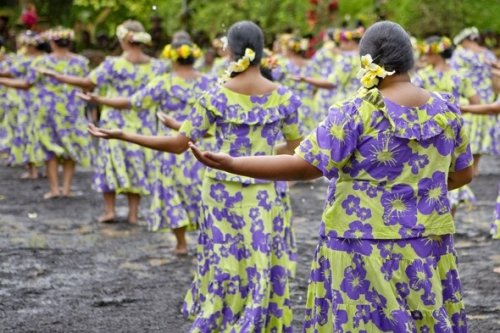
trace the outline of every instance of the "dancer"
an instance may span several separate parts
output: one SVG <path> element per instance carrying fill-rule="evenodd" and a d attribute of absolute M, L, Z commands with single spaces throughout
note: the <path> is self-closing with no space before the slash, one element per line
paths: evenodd
<path fill-rule="evenodd" d="M 275 180 L 313 179 L 323 175 L 333 180 L 328 193 L 320 234 L 310 277 L 304 332 L 370 331 L 401 332 L 467 332 L 466 319 L 453 241 L 454 226 L 446 191 L 463 186 L 472 179 L 472 157 L 458 108 L 450 100 L 451 96 L 428 92 L 411 84 L 408 72 L 413 66 L 412 47 L 407 33 L 397 24 L 385 21 L 376 23 L 367 30 L 360 44 L 363 89 L 358 96 L 332 106 L 328 116 L 311 135 L 302 142 L 295 155 L 236 157 L 221 153 L 202 152 L 191 144 L 196 157 L 208 166 L 247 177 Z"/>
<path fill-rule="evenodd" d="M 200 238 L 201 248 L 205 251 L 198 254 L 198 266 L 195 278 L 183 305 L 183 313 L 195 320 L 190 331 L 197 332 L 219 331 L 254 332 L 291 331 L 292 317 L 288 279 L 292 272 L 288 237 L 291 237 L 290 223 L 283 208 L 282 199 L 276 188 L 275 182 L 237 176 L 207 168 L 203 180 L 202 199 L 204 215 Z M 262 30 L 252 22 L 243 21 L 235 24 L 228 31 L 228 49 L 233 60 L 230 67 L 231 77 L 224 85 L 204 94 L 198 101 L 177 135 L 164 137 L 143 136 L 117 129 L 100 129 L 90 125 L 89 130 L 93 135 L 109 139 L 114 138 L 169 152 L 181 153 L 188 149 L 188 142 L 201 139 L 214 124 L 217 147 L 233 156 L 246 156 L 279 153 L 291 153 L 301 140 L 298 119 L 299 99 L 288 90 L 264 78 L 259 69 L 264 43 Z M 277 146 L 277 138 L 282 132 L 287 142 Z"/>
<path fill-rule="evenodd" d="M 38 107 L 34 100 L 33 96 L 37 96 L 37 88 L 35 88 L 28 90 L 23 90 L 17 89 L 10 91 L 10 96 L 6 97 L 9 102 L 9 108 L 3 123 L 3 128 L 9 131 L 9 135 L 4 136 L 1 141 L 5 142 L 0 146 L 8 146 L 8 156 L 6 162 L 9 166 L 25 165 L 29 170 L 21 175 L 21 179 L 38 179 L 38 166 L 44 162 L 44 156 L 38 135 L 41 127 L 40 120 L 36 111 Z M 32 66 L 33 61 L 42 56 L 47 48 L 47 41 L 41 36 L 29 30 L 19 35 L 17 41 L 18 51 L 18 55 L 2 68 L 2 72 L 0 76 L 13 78 L 22 80 L 26 78 L 29 70 Z M 0 85 L 12 83 L 12 80 L 4 80 L 0 77 Z"/>
<path fill-rule="evenodd" d="M 145 31 L 141 23 L 133 20 L 128 20 L 117 27 L 116 33 L 123 51 L 122 55 L 117 57 L 108 57 L 86 77 L 43 71 L 44 74 L 51 76 L 55 80 L 80 87 L 90 92 L 97 87 L 106 89 L 107 96 L 128 96 L 142 88 L 149 82 L 166 71 L 164 62 L 150 57 L 143 52 L 142 47 L 150 42 L 151 38 Z M 115 206 L 116 194 L 126 194 L 128 201 L 128 223 L 137 224 L 140 198 L 151 193 L 150 186 L 150 176 L 155 174 L 153 162 L 154 155 L 152 151 L 117 141 L 100 140 L 97 155 L 95 162 L 94 187 L 97 191 L 103 193 L 104 212 L 97 220 L 103 223 L 116 221 L 116 213 Z M 103 128 L 112 128 L 117 127 L 147 135 L 156 134 L 156 120 L 154 110 L 144 109 L 137 111 L 128 110 L 124 111 L 117 110 L 111 107 L 106 107 L 101 111 L 100 124 Z M 80 103 L 84 102 L 79 98 Z"/>
<path fill-rule="evenodd" d="M 479 32 L 474 26 L 463 30 L 454 38 L 454 43 L 458 46 L 451 59 L 451 64 L 453 68 L 463 71 L 470 80 L 480 99 L 481 103 L 492 103 L 494 100 L 494 95 L 492 83 L 492 69 L 491 64 L 497 61 L 493 53 L 478 44 Z M 492 135 L 496 122 L 496 116 L 480 117 L 473 115 L 469 115 L 466 119 L 472 152 L 474 157 L 475 174 L 478 174 L 478 168 L 481 155 L 495 153 Z"/>
<path fill-rule="evenodd" d="M 159 166 L 153 178 L 152 201 L 148 216 L 149 229 L 153 231 L 161 231 L 173 230 L 177 240 L 177 244 L 174 253 L 178 255 L 184 255 L 188 253 L 188 248 L 185 236 L 186 230 L 197 230 L 201 217 L 201 182 L 204 168 L 189 151 L 179 155 L 162 153 L 157 156 Z M 89 94 L 82 96 L 88 101 L 108 106 L 116 110 L 122 109 L 163 111 L 172 115 L 175 121 L 182 122 L 187 118 L 198 96 L 216 82 L 202 75 L 193 68 L 195 60 L 201 56 L 201 50 L 187 39 L 181 39 L 166 46 L 162 55 L 172 63 L 172 72 L 164 74 L 154 79 L 130 97 L 105 97 Z M 159 135 L 176 134 L 166 128 L 157 130 Z M 161 119 L 165 116 L 160 114 Z"/>
<path fill-rule="evenodd" d="M 322 119 L 328 114 L 329 107 L 335 103 L 354 96 L 360 87 L 360 83 L 357 74 L 360 68 L 358 45 L 364 31 L 364 27 L 360 27 L 354 30 L 342 29 L 336 31 L 334 35 L 335 40 L 339 45 L 339 52 L 336 58 L 336 63 L 332 68 L 332 72 L 326 79 L 322 77 L 305 77 L 303 76 L 296 78 L 320 88 L 316 94 L 316 106 L 320 114 Z"/>
<path fill-rule="evenodd" d="M 471 82 L 462 72 L 452 69 L 446 60 L 450 59 L 453 53 L 453 45 L 451 40 L 446 37 L 433 36 L 420 43 L 418 47 L 422 62 L 428 66 L 416 72 L 412 79 L 412 81 L 415 85 L 430 91 L 445 92 L 450 94 L 454 97 L 456 105 L 463 100 L 471 104 L 477 104 L 481 102 L 473 87 Z M 460 203 L 466 203 L 470 205 L 476 202 L 474 194 L 468 185 L 463 187 L 449 192 L 448 195 L 452 209 L 453 216 L 457 208 Z M 469 129 L 467 125 L 471 119 L 467 114 L 463 116 L 465 122 L 464 127 L 467 132 Z"/>
<path fill-rule="evenodd" d="M 281 44 L 282 56 L 277 58 L 277 67 L 272 72 L 273 80 L 279 82 L 283 85 L 291 89 L 296 96 L 300 97 L 302 104 L 299 109 L 299 121 L 303 129 L 303 133 L 310 133 L 322 119 L 318 113 L 314 112 L 314 99 L 315 87 L 307 83 L 292 79 L 298 76 L 311 76 L 314 70 L 310 65 L 308 60 L 303 56 L 308 47 L 308 41 L 293 35 L 284 35 L 280 38 Z"/>
<path fill-rule="evenodd" d="M 33 61 L 27 75 L 24 79 L 2 79 L 3 84 L 20 89 L 28 89 L 34 86 L 37 88 L 32 99 L 42 102 L 36 104 L 34 112 L 39 118 L 36 122 L 40 124 L 39 134 L 40 142 L 44 151 L 44 158 L 47 169 L 47 175 L 50 187 L 50 191 L 44 194 L 45 199 L 57 198 L 61 196 L 70 197 L 75 195 L 71 190 L 73 177 L 77 163 L 83 166 L 90 165 L 92 149 L 90 138 L 85 129 L 88 123 L 84 115 L 84 103 L 75 96 L 79 90 L 42 75 L 36 68 L 45 68 L 53 73 L 63 73 L 80 76 L 88 74 L 88 59 L 70 52 L 70 48 L 74 38 L 74 32 L 69 29 L 58 27 L 48 31 L 47 35 L 52 50 L 50 54 L 38 58 Z M 58 170 L 61 163 L 63 167 L 63 188 L 59 189 Z"/>

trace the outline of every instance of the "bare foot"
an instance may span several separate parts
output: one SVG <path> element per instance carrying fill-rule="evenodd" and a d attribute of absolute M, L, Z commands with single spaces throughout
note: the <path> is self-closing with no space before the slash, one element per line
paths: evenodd
<path fill-rule="evenodd" d="M 51 192 L 48 192 L 44 194 L 43 198 L 46 200 L 58 198 L 60 197 L 60 193 L 59 192 L 55 193 Z"/>
<path fill-rule="evenodd" d="M 34 180 L 38 179 L 38 175 L 29 173 L 30 172 L 25 172 L 21 174 L 20 179 L 25 180 Z"/>
<path fill-rule="evenodd" d="M 100 216 L 99 215 L 98 222 L 101 223 L 111 223 L 115 222 L 116 217 L 114 213 L 105 213 Z"/>
<path fill-rule="evenodd" d="M 186 247 L 176 247 L 173 251 L 174 254 L 178 256 L 184 256 L 188 254 L 188 248 Z"/>

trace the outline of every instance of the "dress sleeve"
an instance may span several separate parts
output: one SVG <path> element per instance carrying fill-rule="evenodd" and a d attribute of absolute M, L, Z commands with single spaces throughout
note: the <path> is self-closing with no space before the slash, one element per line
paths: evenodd
<path fill-rule="evenodd" d="M 183 123 L 180 129 L 179 128 L 179 133 L 194 141 L 196 141 L 204 137 L 210 129 L 215 122 L 215 115 L 210 107 L 210 94 L 204 93 L 193 106 L 189 116 Z"/>
<path fill-rule="evenodd" d="M 134 93 L 130 98 L 130 104 L 132 109 L 137 110 L 152 109 L 160 105 L 161 105 L 161 101 L 167 98 L 167 93 L 164 85 L 165 81 L 161 78 L 157 78 L 150 82 L 143 88 Z"/>
<path fill-rule="evenodd" d="M 90 72 L 89 77 L 89 78 L 95 85 L 100 86 L 107 84 L 111 84 L 113 80 L 111 73 L 112 73 L 113 65 L 112 59 L 108 57 L 97 67 Z"/>
<path fill-rule="evenodd" d="M 27 70 L 26 76 L 25 79 L 29 84 L 34 84 L 42 78 L 42 74 L 37 71 L 36 68 L 39 67 L 44 67 L 43 64 L 43 60 L 40 59 L 42 58 L 38 58 L 33 61 Z"/>
<path fill-rule="evenodd" d="M 298 110 L 301 104 L 302 104 L 300 99 L 298 96 L 291 94 L 288 99 L 287 111 L 287 115 L 283 121 L 282 130 L 283 136 L 286 140 L 290 141 L 297 140 L 302 138 L 304 134 L 301 130 L 302 126 L 300 126 L 299 119 Z"/>
<path fill-rule="evenodd" d="M 457 115 L 457 122 L 458 124 L 456 132 L 455 141 L 455 146 L 452 152 L 450 168 L 449 171 L 452 172 L 456 172 L 465 169 L 473 164 L 473 158 L 470 147 L 469 143 L 469 139 L 465 129 L 463 125 L 463 119 Z"/>
<path fill-rule="evenodd" d="M 361 118 L 353 101 L 348 101 L 341 104 L 335 105 L 330 108 L 328 116 L 300 145 L 295 151 L 295 155 L 302 158 L 320 170 L 324 176 L 330 179 L 336 176 L 338 172 L 348 161 L 356 149 L 359 136 L 362 134 L 362 127 Z"/>

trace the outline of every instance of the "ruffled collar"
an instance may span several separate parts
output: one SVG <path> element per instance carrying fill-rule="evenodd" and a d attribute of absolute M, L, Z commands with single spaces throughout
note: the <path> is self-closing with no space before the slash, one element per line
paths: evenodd
<path fill-rule="evenodd" d="M 420 141 L 429 139 L 442 133 L 448 127 L 455 127 L 459 124 L 458 119 L 459 109 L 451 102 L 453 97 L 447 94 L 431 93 L 431 97 L 424 105 L 417 107 L 409 107 L 399 105 L 382 96 L 378 89 L 372 89 L 367 92 L 360 95 L 360 98 L 368 102 L 381 112 L 388 121 L 393 132 L 396 137 Z"/>

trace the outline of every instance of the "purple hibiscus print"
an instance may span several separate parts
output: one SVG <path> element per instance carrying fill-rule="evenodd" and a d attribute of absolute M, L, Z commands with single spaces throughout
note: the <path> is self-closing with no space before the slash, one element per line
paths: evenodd
<path fill-rule="evenodd" d="M 442 280 L 443 288 L 443 301 L 449 301 L 455 303 L 460 302 L 462 298 L 461 293 L 461 287 L 459 278 L 457 270 L 451 270 L 446 273 L 446 279 Z"/>
<path fill-rule="evenodd" d="M 389 192 L 383 192 L 381 199 L 381 203 L 384 209 L 383 220 L 384 218 L 384 224 L 389 225 L 393 225 L 397 224 L 408 227 L 411 227 L 415 225 L 417 220 L 417 213 L 416 206 L 417 200 L 415 196 L 413 188 L 411 186 L 404 184 L 398 184 L 393 186 Z"/>
<path fill-rule="evenodd" d="M 277 294 L 278 296 L 282 296 L 285 294 L 288 278 L 288 274 L 285 268 L 281 266 L 276 265 L 271 268 L 270 278 L 273 292 Z"/>
<path fill-rule="evenodd" d="M 465 310 L 461 309 L 460 312 L 453 314 L 451 318 L 453 327 L 453 332 L 460 333 L 467 333 L 467 323 Z"/>
<path fill-rule="evenodd" d="M 424 155 L 415 154 L 410 157 L 408 163 L 411 167 L 411 170 L 413 174 L 418 174 L 419 170 L 423 168 L 429 164 L 429 161 L 428 156 Z"/>
<path fill-rule="evenodd" d="M 345 211 L 347 215 L 352 215 L 359 209 L 360 205 L 360 198 L 353 195 L 349 194 L 345 200 L 341 204 Z"/>
<path fill-rule="evenodd" d="M 437 333 L 454 333 L 453 327 L 447 312 L 445 308 L 441 307 L 433 312 L 433 316 L 436 320 L 436 322 L 434 326 L 434 332 Z"/>
<path fill-rule="evenodd" d="M 431 215 L 434 211 L 439 214 L 444 214 L 450 211 L 449 202 L 447 196 L 448 191 L 445 172 L 435 171 L 431 178 L 424 178 L 419 181 L 418 186 L 418 209 L 420 213 L 427 215 Z"/>
<path fill-rule="evenodd" d="M 425 292 L 430 292 L 431 284 L 430 279 L 432 276 L 432 272 L 429 266 L 422 260 L 418 259 L 408 266 L 405 271 L 409 279 L 409 285 L 411 289 L 416 290 L 424 289 Z"/>
<path fill-rule="evenodd" d="M 412 155 L 412 151 L 405 140 L 383 134 L 379 134 L 378 138 L 374 138 L 370 140 L 366 140 L 359 148 L 359 152 L 365 158 L 356 166 L 353 165 L 351 173 L 357 174 L 359 169 L 363 169 L 376 179 L 382 179 L 386 178 L 392 181 L 402 173 L 405 163 L 408 162 Z"/>
<path fill-rule="evenodd" d="M 360 221 L 355 221 L 349 224 L 349 230 L 345 231 L 344 233 L 344 237 L 347 238 L 365 239 L 369 239 L 373 238 L 372 233 L 372 226 L 369 224 L 364 224 Z"/>
<path fill-rule="evenodd" d="M 342 281 L 340 286 L 342 291 L 344 291 L 351 299 L 355 300 L 359 299 L 360 295 L 367 293 L 370 286 L 370 281 L 365 280 L 366 274 L 366 270 L 358 265 L 354 267 L 350 266 L 344 270 L 344 278 Z"/>

